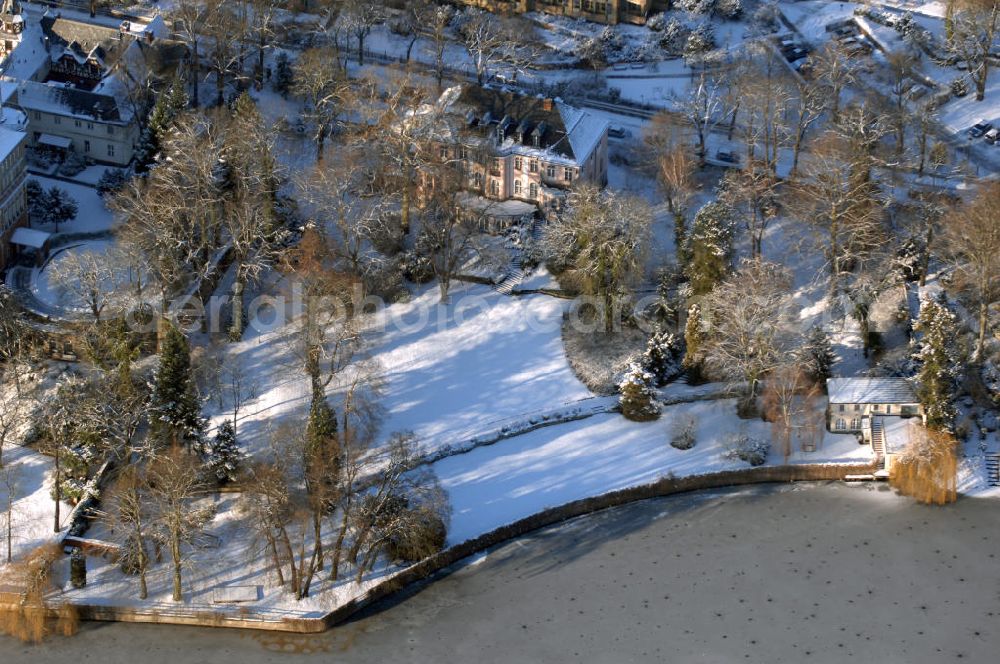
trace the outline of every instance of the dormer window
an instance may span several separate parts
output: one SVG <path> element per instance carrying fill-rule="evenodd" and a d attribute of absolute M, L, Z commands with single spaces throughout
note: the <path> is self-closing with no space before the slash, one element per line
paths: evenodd
<path fill-rule="evenodd" d="M 538 133 L 534 133 L 536 134 L 533 134 L 533 146 L 537 148 L 540 147 L 541 143 L 541 137 Z"/>

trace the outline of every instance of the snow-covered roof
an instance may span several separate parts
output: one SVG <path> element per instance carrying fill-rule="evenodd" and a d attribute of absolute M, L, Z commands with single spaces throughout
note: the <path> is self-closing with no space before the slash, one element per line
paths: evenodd
<path fill-rule="evenodd" d="M 54 84 L 49 84 L 32 81 L 20 81 L 17 87 L 17 104 L 24 109 L 41 111 L 88 120 L 115 123 L 127 123 L 132 119 L 128 105 L 120 105 L 115 97 L 86 91 Z"/>
<path fill-rule="evenodd" d="M 72 140 L 66 137 L 58 136 L 46 133 L 43 133 L 38 136 L 37 141 L 40 144 L 63 149 L 68 149 L 72 144 Z"/>
<path fill-rule="evenodd" d="M 11 237 L 10 243 L 17 245 L 37 249 L 42 248 L 52 235 L 43 231 L 22 227 L 18 227 Z"/>
<path fill-rule="evenodd" d="M 908 380 L 901 378 L 882 378 L 851 377 L 847 378 L 830 378 L 827 382 L 829 403 L 858 404 L 906 404 L 917 403 L 916 395 L 912 386 Z"/>
<path fill-rule="evenodd" d="M 597 147 L 603 137 L 608 131 L 609 123 L 578 108 L 570 106 L 560 101 L 557 106 L 567 129 L 567 134 L 574 153 L 579 162 L 583 163 Z"/>
<path fill-rule="evenodd" d="M 27 136 L 24 132 L 10 129 L 0 126 L 0 161 L 2 161 L 10 155 Z"/>

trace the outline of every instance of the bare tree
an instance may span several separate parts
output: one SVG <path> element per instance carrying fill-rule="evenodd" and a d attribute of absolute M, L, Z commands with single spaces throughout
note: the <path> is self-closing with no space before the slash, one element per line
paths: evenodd
<path fill-rule="evenodd" d="M 995 52 L 1000 36 L 1000 3 L 996 0 L 956 0 L 952 23 L 952 33 L 948 42 L 949 49 L 966 63 L 969 75 L 975 84 L 977 101 L 983 101 L 985 97 L 991 59 L 995 58 Z"/>
<path fill-rule="evenodd" d="M 154 512 L 153 523 L 169 548 L 172 564 L 172 600 L 183 601 L 182 582 L 182 570 L 189 558 L 188 549 L 201 533 L 204 525 L 214 517 L 212 508 L 196 508 L 195 500 L 204 487 L 198 464 L 192 456 L 177 447 L 151 462 L 148 470 L 151 504 Z"/>
<path fill-rule="evenodd" d="M 725 90 L 720 81 L 710 76 L 702 69 L 697 79 L 693 81 L 687 93 L 683 95 L 675 95 L 673 101 L 684 119 L 694 130 L 697 138 L 697 156 L 700 164 L 704 164 L 707 153 L 707 136 L 721 121 L 725 106 Z"/>
<path fill-rule="evenodd" d="M 830 42 L 811 58 L 815 79 L 826 89 L 829 96 L 829 106 L 833 119 L 838 119 L 843 91 L 855 81 L 858 64 L 854 56 L 848 53 L 839 43 Z"/>
<path fill-rule="evenodd" d="M 280 532 L 289 518 L 288 488 L 284 475 L 278 466 L 273 463 L 257 462 L 251 466 L 247 474 L 246 489 L 241 497 L 240 510 L 247 518 L 274 567 L 278 585 L 284 586 L 286 582 L 283 567 L 286 553 Z"/>
<path fill-rule="evenodd" d="M 339 19 L 343 24 L 346 30 L 353 34 L 358 44 L 358 66 L 364 66 L 364 44 L 373 27 L 385 21 L 385 9 L 383 3 L 372 0 L 357 0 L 345 4 Z"/>
<path fill-rule="evenodd" d="M 120 563 L 124 569 L 137 574 L 139 578 L 139 599 L 146 599 L 148 595 L 147 572 L 150 561 L 147 548 L 151 533 L 154 516 L 152 509 L 152 490 L 142 470 L 136 465 L 128 465 L 119 472 L 115 482 L 102 502 L 103 506 L 103 518 L 119 545 L 121 553 Z"/>
<path fill-rule="evenodd" d="M 9 565 L 13 560 L 13 545 L 14 533 L 18 512 L 15 506 L 20 489 L 20 476 L 19 469 L 12 465 L 4 466 L 0 465 L 0 493 L 3 497 L 2 528 L 5 534 L 6 546 L 6 561 Z"/>
<path fill-rule="evenodd" d="M 19 396 L 23 393 L 22 375 L 18 365 L 25 359 L 32 346 L 35 335 L 27 323 L 27 319 L 13 292 L 5 284 L 0 284 L 0 365 L 8 370 L 13 379 L 13 383 Z"/>
<path fill-rule="evenodd" d="M 987 330 L 989 326 L 989 308 L 1000 299 L 1000 222 L 997 217 L 1000 206 L 1000 183 L 983 184 L 975 199 L 968 204 L 950 212 L 943 225 L 942 239 L 946 254 L 955 270 L 956 284 L 969 297 L 977 312 L 978 334 L 974 358 L 981 362 L 984 358 Z"/>
<path fill-rule="evenodd" d="M 874 255 L 874 250 L 885 242 L 882 224 L 882 213 L 877 190 L 871 181 L 857 175 L 859 169 L 854 160 L 853 149 L 838 138 L 828 134 L 815 148 L 803 173 L 803 179 L 792 184 L 789 203 L 798 216 L 812 225 L 822 246 L 830 269 L 830 293 L 839 296 L 842 279 L 852 265 Z"/>
<path fill-rule="evenodd" d="M 614 331 L 616 305 L 627 293 L 628 286 L 642 273 L 648 249 L 652 215 L 647 205 L 638 199 L 600 190 L 591 186 L 583 186 L 572 192 L 567 201 L 566 209 L 547 225 L 543 239 L 547 252 L 571 267 L 564 275 L 584 293 L 602 298 L 603 304 L 604 329 L 608 335 Z"/>
<path fill-rule="evenodd" d="M 242 51 L 241 46 L 246 29 L 246 25 L 239 14 L 227 2 L 219 2 L 207 16 L 204 28 L 207 42 L 210 46 L 205 62 L 215 80 L 216 95 L 215 106 L 222 107 L 225 102 L 225 88 L 228 77 L 241 74 L 240 68 Z"/>
<path fill-rule="evenodd" d="M 68 252 L 51 265 L 49 280 L 65 300 L 81 301 L 88 307 L 95 323 L 100 323 L 105 309 L 114 303 L 126 276 L 122 271 L 122 266 L 109 255 L 99 251 Z"/>
<path fill-rule="evenodd" d="M 823 115 L 827 105 L 826 91 L 821 87 L 795 77 L 794 82 L 796 93 L 793 108 L 793 119 L 791 126 L 793 137 L 793 160 L 790 175 L 793 179 L 798 173 L 799 161 L 806 136 L 810 129 Z"/>
<path fill-rule="evenodd" d="M 291 91 L 305 100 L 307 105 L 304 115 L 313 126 L 313 136 L 317 146 L 317 161 L 322 160 L 325 141 L 335 128 L 335 124 L 343 109 L 343 103 L 349 91 L 349 86 L 345 72 L 337 66 L 336 53 L 328 48 L 311 48 L 301 54 L 293 67 L 293 79 Z"/>
<path fill-rule="evenodd" d="M 514 70 L 515 74 L 525 68 L 533 61 L 535 54 L 532 25 L 519 19 L 501 17 L 490 12 L 475 8 L 467 7 L 457 18 L 457 29 L 460 41 L 473 61 L 476 71 L 478 84 L 482 85 L 494 67 L 503 64 Z"/>
<path fill-rule="evenodd" d="M 178 34 L 188 47 L 190 55 L 189 73 L 191 89 L 191 99 L 193 107 L 199 107 L 199 89 L 202 52 L 201 48 L 206 30 L 218 5 L 223 4 L 218 0 L 178 0 L 175 5 L 171 16 L 178 30 Z"/>
<path fill-rule="evenodd" d="M 794 360 L 794 355 L 788 355 L 770 373 L 764 382 L 763 397 L 764 416 L 770 422 L 786 463 L 793 453 L 793 438 L 813 442 L 818 431 L 816 403 L 820 395 L 819 387 Z"/>
<path fill-rule="evenodd" d="M 10 390 L 5 380 L 7 372 L 0 372 L 0 468 L 4 468 L 4 460 L 3 451 L 13 437 L 25 423 L 25 407 L 24 398 L 15 390 Z"/>
<path fill-rule="evenodd" d="M 433 68 L 438 91 L 442 90 L 444 74 L 447 65 L 446 52 L 450 40 L 449 27 L 455 15 L 454 9 L 449 5 L 441 5 L 434 3 L 421 1 L 415 12 L 419 20 L 418 28 L 420 32 L 428 41 L 427 51 L 433 58 Z"/>
<path fill-rule="evenodd" d="M 697 161 L 690 154 L 689 147 L 683 144 L 676 117 L 666 113 L 660 113 L 655 116 L 644 131 L 643 140 L 651 167 L 655 173 L 674 223 L 675 245 L 680 252 L 686 240 L 686 220 L 687 206 L 697 187 L 695 176 L 697 169 Z"/>
<path fill-rule="evenodd" d="M 742 218 L 751 241 L 751 258 L 761 257 L 763 238 L 769 223 L 777 214 L 777 192 L 778 180 L 766 163 L 755 160 L 750 162 L 742 169 L 728 171 L 720 184 L 720 199 L 736 210 L 742 212 Z"/>
<path fill-rule="evenodd" d="M 702 349 L 705 365 L 709 372 L 744 388 L 743 407 L 753 411 L 761 380 L 779 364 L 789 348 L 788 326 L 783 318 L 790 293 L 790 277 L 784 269 L 775 264 L 759 260 L 748 260 L 731 276 L 715 288 L 703 301 L 702 308 L 710 329 Z"/>
<path fill-rule="evenodd" d="M 258 90 L 263 86 L 265 71 L 265 55 L 275 34 L 274 25 L 277 12 L 282 4 L 281 0 L 250 0 L 250 19 L 246 34 L 252 41 L 256 50 L 256 63 L 254 67 L 254 77 Z"/>
<path fill-rule="evenodd" d="M 786 120 L 794 101 L 794 88 L 790 83 L 786 65 L 772 48 L 752 49 L 750 59 L 736 70 L 740 73 L 734 77 L 731 94 L 736 95 L 743 119 L 740 130 L 746 144 L 747 161 L 760 160 L 772 173 L 776 173 L 779 151 L 789 140 L 789 131 Z M 758 148 L 764 153 L 757 157 Z"/>

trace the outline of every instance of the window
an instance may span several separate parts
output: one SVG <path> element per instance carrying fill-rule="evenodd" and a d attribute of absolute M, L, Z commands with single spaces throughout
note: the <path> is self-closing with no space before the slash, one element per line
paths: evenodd
<path fill-rule="evenodd" d="M 841 431 L 846 430 L 846 421 L 842 418 L 838 418 L 835 423 L 835 430 Z"/>
<path fill-rule="evenodd" d="M 82 122 L 78 119 L 74 121 L 76 129 L 77 128 L 81 128 L 82 126 Z"/>
<path fill-rule="evenodd" d="M 514 183 L 514 194 L 517 195 L 521 195 L 522 191 L 522 184 L 520 180 L 515 180 Z"/>
<path fill-rule="evenodd" d="M 564 179 L 568 182 L 572 182 L 573 178 L 573 169 L 567 166 L 564 170 Z"/>
<path fill-rule="evenodd" d="M 873 404 L 872 407 L 872 411 L 878 413 L 876 412 L 880 412 L 880 405 L 878 404 Z"/>
<path fill-rule="evenodd" d="M 856 417 L 851 420 L 851 429 L 857 430 L 861 429 L 861 419 Z"/>
<path fill-rule="evenodd" d="M 84 143 L 84 152 L 88 154 L 91 150 L 91 145 L 89 140 L 85 140 Z"/>
<path fill-rule="evenodd" d="M 87 129 L 89 130 L 93 130 L 93 124 L 92 122 L 88 122 L 87 125 Z"/>
<path fill-rule="evenodd" d="M 859 412 L 861 411 L 861 407 L 860 404 L 854 404 L 854 406 L 853 408 L 855 412 Z"/>
<path fill-rule="evenodd" d="M 114 133 L 114 128 L 112 125 L 108 125 L 107 128 L 107 132 L 109 135 L 113 135 Z"/>
<path fill-rule="evenodd" d="M 35 120 L 40 120 L 41 118 L 41 113 L 38 111 L 34 111 L 33 114 Z"/>
<path fill-rule="evenodd" d="M 448 148 L 445 146 L 441 146 L 439 150 L 439 155 L 441 159 L 447 159 L 448 155 Z"/>
<path fill-rule="evenodd" d="M 114 157 L 115 155 L 115 146 L 112 144 L 108 144 L 107 149 L 107 156 L 110 157 Z"/>
<path fill-rule="evenodd" d="M 499 197 L 500 193 L 500 184 L 498 180 L 492 179 L 490 183 L 490 187 L 491 195 Z"/>
<path fill-rule="evenodd" d="M 534 199 L 538 198 L 538 187 L 536 183 L 531 183 L 529 189 L 529 198 Z"/>
<path fill-rule="evenodd" d="M 538 171 L 538 162 L 536 159 L 532 159 L 529 163 L 529 171 L 533 173 L 537 173 Z"/>
<path fill-rule="evenodd" d="M 838 407 L 838 412 L 844 412 L 846 408 L 845 404 L 839 404 Z"/>
<path fill-rule="evenodd" d="M 551 179 L 554 179 L 556 176 L 556 169 L 554 165 L 548 165 L 546 168 L 546 176 Z"/>
<path fill-rule="evenodd" d="M 61 117 L 59 116 L 53 116 L 53 120 L 54 124 L 59 125 L 61 124 Z"/>
<path fill-rule="evenodd" d="M 522 158 L 520 157 L 515 157 L 514 162 L 514 167 L 515 171 L 520 171 L 522 168 Z"/>
<path fill-rule="evenodd" d="M 886 405 L 886 409 L 885 411 L 887 415 L 890 414 L 892 409 L 891 404 L 890 405 Z"/>

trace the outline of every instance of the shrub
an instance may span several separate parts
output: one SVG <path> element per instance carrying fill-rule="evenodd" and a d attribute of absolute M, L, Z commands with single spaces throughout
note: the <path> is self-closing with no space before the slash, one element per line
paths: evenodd
<path fill-rule="evenodd" d="M 727 449 L 725 457 L 731 459 L 738 459 L 748 463 L 752 466 L 760 466 L 766 462 L 771 443 L 764 439 L 759 439 L 742 432 L 732 436 L 726 445 Z"/>
<path fill-rule="evenodd" d="M 969 84 L 967 79 L 965 76 L 961 76 L 951 81 L 950 86 L 952 94 L 956 97 L 963 97 L 969 94 Z"/>
<path fill-rule="evenodd" d="M 632 363 L 619 385 L 620 399 L 620 406 L 623 416 L 632 421 L 651 421 L 659 418 L 661 411 L 659 403 L 655 399 L 653 389 L 653 375 L 636 363 Z"/>
<path fill-rule="evenodd" d="M 124 169 L 108 168 L 104 172 L 98 181 L 96 189 L 100 196 L 105 197 L 118 191 L 130 180 L 129 175 Z"/>
<path fill-rule="evenodd" d="M 672 447 L 681 450 L 687 450 L 693 448 L 696 443 L 696 421 L 693 416 L 687 415 L 675 419 L 672 426 L 670 443 Z"/>
<path fill-rule="evenodd" d="M 401 533 L 390 541 L 387 551 L 390 558 L 406 562 L 416 562 L 441 551 L 445 546 L 447 531 L 444 521 L 438 515 L 423 513 L 414 513 L 415 524 Z"/>
<path fill-rule="evenodd" d="M 87 575 L 86 556 L 81 548 L 77 547 L 72 550 L 70 561 L 70 578 L 72 586 L 77 589 L 84 588 L 87 584 Z"/>

